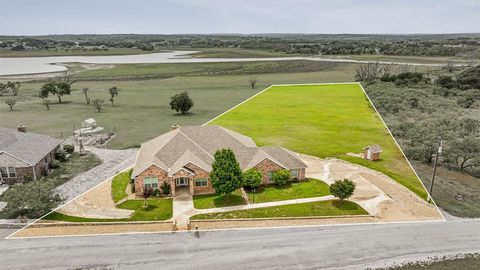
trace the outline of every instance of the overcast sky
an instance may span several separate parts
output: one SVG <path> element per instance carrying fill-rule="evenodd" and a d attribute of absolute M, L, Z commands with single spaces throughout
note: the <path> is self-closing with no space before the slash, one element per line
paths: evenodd
<path fill-rule="evenodd" d="M 0 0 L 0 35 L 24 35 L 102 33 L 153 33 L 164 34 L 187 33 L 465 33 L 480 32 L 480 0 L 386 0 L 382 1 L 368 0 L 156 0 Z"/>

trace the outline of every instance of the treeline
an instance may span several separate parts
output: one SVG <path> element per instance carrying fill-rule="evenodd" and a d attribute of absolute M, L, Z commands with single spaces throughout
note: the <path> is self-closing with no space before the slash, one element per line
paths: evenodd
<path fill-rule="evenodd" d="M 480 84 L 476 84 L 476 80 L 480 75 L 480 67 L 472 67 L 456 74 L 431 77 L 419 72 L 411 71 L 382 76 L 381 72 L 377 78 L 363 83 L 368 94 L 381 114 L 386 120 L 392 132 L 399 142 L 408 158 L 427 163 L 431 163 L 441 140 L 443 144 L 443 151 L 439 162 L 447 167 L 471 174 L 475 176 L 480 176 L 480 124 L 479 117 L 472 113 L 472 109 L 480 109 Z M 449 83 L 446 87 L 441 79 L 445 76 L 449 76 L 453 82 L 453 86 Z M 463 101 L 469 96 L 468 107 Z"/>
<path fill-rule="evenodd" d="M 143 50 L 152 50 L 156 47 L 165 48 L 185 47 L 190 48 L 235 48 L 258 49 L 296 54 L 317 55 L 348 55 L 373 54 L 416 56 L 459 56 L 476 57 L 480 56 L 480 35 L 437 35 L 425 36 L 421 35 L 399 36 L 365 35 L 226 35 L 94 35 L 70 36 L 65 36 L 27 37 L 0 37 L 0 47 L 9 48 L 16 50 L 21 50 L 27 48 L 45 49 L 75 47 L 73 46 L 97 47 L 104 46 L 108 48 L 139 48 Z"/>

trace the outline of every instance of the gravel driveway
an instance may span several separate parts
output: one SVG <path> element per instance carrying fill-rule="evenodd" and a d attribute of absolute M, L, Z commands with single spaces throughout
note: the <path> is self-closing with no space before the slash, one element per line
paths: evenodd
<path fill-rule="evenodd" d="M 103 181 L 112 177 L 118 173 L 134 165 L 138 149 L 133 149 L 119 150 L 103 149 L 92 147 L 86 147 L 85 150 L 89 151 L 98 156 L 103 161 L 100 165 L 95 167 L 90 170 L 75 177 L 71 180 L 60 186 L 55 189 L 56 192 L 65 197 L 67 201 L 72 199 L 78 196 L 97 185 Z"/>

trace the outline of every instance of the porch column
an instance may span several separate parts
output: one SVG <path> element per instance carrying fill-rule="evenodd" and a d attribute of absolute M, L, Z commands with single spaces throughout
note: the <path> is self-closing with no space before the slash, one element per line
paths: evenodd
<path fill-rule="evenodd" d="M 171 193 L 172 197 L 175 196 L 176 186 L 175 179 L 171 178 L 170 179 Z"/>
<path fill-rule="evenodd" d="M 194 180 L 193 178 L 189 178 L 189 185 L 190 195 L 194 195 Z"/>

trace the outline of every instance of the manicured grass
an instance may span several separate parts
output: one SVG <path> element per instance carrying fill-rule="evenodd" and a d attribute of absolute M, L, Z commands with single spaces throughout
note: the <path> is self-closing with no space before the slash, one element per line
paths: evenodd
<path fill-rule="evenodd" d="M 126 219 L 106 219 L 88 218 L 78 217 L 66 215 L 56 212 L 54 212 L 42 219 L 45 220 L 51 220 L 73 222 L 116 222 L 139 221 L 156 221 L 167 220 L 172 217 L 172 199 L 149 199 L 147 208 L 143 208 L 144 202 L 143 200 L 129 200 L 117 206 L 117 207 L 122 209 L 135 210 L 134 214 L 130 218 Z"/>
<path fill-rule="evenodd" d="M 88 151 L 86 156 L 82 156 L 78 153 L 74 153 L 70 155 L 67 161 L 60 163 L 60 167 L 56 169 L 46 177 L 46 180 L 52 182 L 54 187 L 62 185 L 81 173 L 85 172 L 101 164 L 102 162 L 98 157 Z"/>
<path fill-rule="evenodd" d="M 290 182 L 283 186 L 276 186 L 272 185 L 258 188 L 255 193 L 252 191 L 246 189 L 251 203 L 257 203 L 287 200 L 303 198 L 318 197 L 325 196 L 330 194 L 328 185 L 322 181 L 315 179 L 311 179 L 311 180 L 299 182 Z"/>
<path fill-rule="evenodd" d="M 241 190 L 237 190 L 228 196 L 224 195 L 211 194 L 201 195 L 195 195 L 193 198 L 194 207 L 198 209 L 202 209 L 222 207 L 240 205 L 246 204 L 244 200 L 241 196 Z"/>
<path fill-rule="evenodd" d="M 326 216 L 349 215 L 364 215 L 368 213 L 358 205 L 349 201 L 345 201 L 341 203 L 337 200 L 333 200 L 327 201 L 306 203 L 287 205 L 254 209 L 233 211 L 218 213 L 204 214 L 196 215 L 191 218 L 192 220 L 209 219 L 228 219 L 251 218 L 263 218 L 286 217 L 303 217 Z"/>
<path fill-rule="evenodd" d="M 404 265 L 381 268 L 376 268 L 376 270 L 449 270 L 454 269 L 471 270 L 475 270 L 480 269 L 480 253 L 474 253 L 472 254 L 467 254 L 462 257 L 457 257 L 451 258 L 445 257 L 439 258 L 435 258 L 431 261 L 423 262 L 424 261 L 408 263 Z"/>
<path fill-rule="evenodd" d="M 131 170 L 129 170 L 116 175 L 112 180 L 111 186 L 112 192 L 112 197 L 115 203 L 127 197 L 128 195 L 126 192 L 127 187 L 130 181 Z"/>
<path fill-rule="evenodd" d="M 254 71 L 248 75 L 187 77 L 177 77 L 163 80 L 159 79 L 123 81 L 86 81 L 78 82 L 73 85 L 74 92 L 69 96 L 64 96 L 65 103 L 58 104 L 55 97 L 49 98 L 53 103 L 47 111 L 40 98 L 35 97 L 40 87 L 40 83 L 23 83 L 18 101 L 14 111 L 10 112 L 7 105 L 3 102 L 10 96 L 0 97 L 1 126 L 15 128 L 20 122 L 26 124 L 30 131 L 57 137 L 62 137 L 70 136 L 74 125 L 78 128 L 81 122 L 86 119 L 92 117 L 96 119 L 98 125 L 107 129 L 116 127 L 118 135 L 108 144 L 107 148 L 120 149 L 140 144 L 170 130 L 171 125 L 175 123 L 182 125 L 201 125 L 234 106 L 271 84 L 284 83 L 319 82 L 338 82 L 352 80 L 355 68 L 352 64 L 316 72 L 299 73 L 259 74 Z M 169 108 L 169 101 L 171 96 L 182 91 L 188 91 L 193 99 L 195 104 L 192 110 L 193 114 L 186 116 L 177 115 Z M 101 113 L 97 113 L 91 105 L 86 105 L 84 97 L 80 90 L 84 87 L 89 87 L 91 100 L 98 98 L 106 100 Z M 108 102 L 109 97 L 106 89 L 115 85 L 120 88 L 120 92 L 113 108 Z M 252 90 L 248 84 L 250 76 L 258 76 L 258 86 Z M 181 70 L 189 66 L 180 66 Z"/>
<path fill-rule="evenodd" d="M 317 85 L 275 86 L 234 109 L 215 120 L 210 124 L 223 126 L 252 137 L 258 145 L 279 145 L 294 151 L 319 157 L 336 157 L 380 171 L 388 175 L 426 200 L 426 191 L 381 121 L 380 117 L 374 110 L 358 84 L 326 84 Z M 350 152 L 359 154 L 365 146 L 372 144 L 379 144 L 384 150 L 379 161 L 373 162 L 345 155 Z"/>

